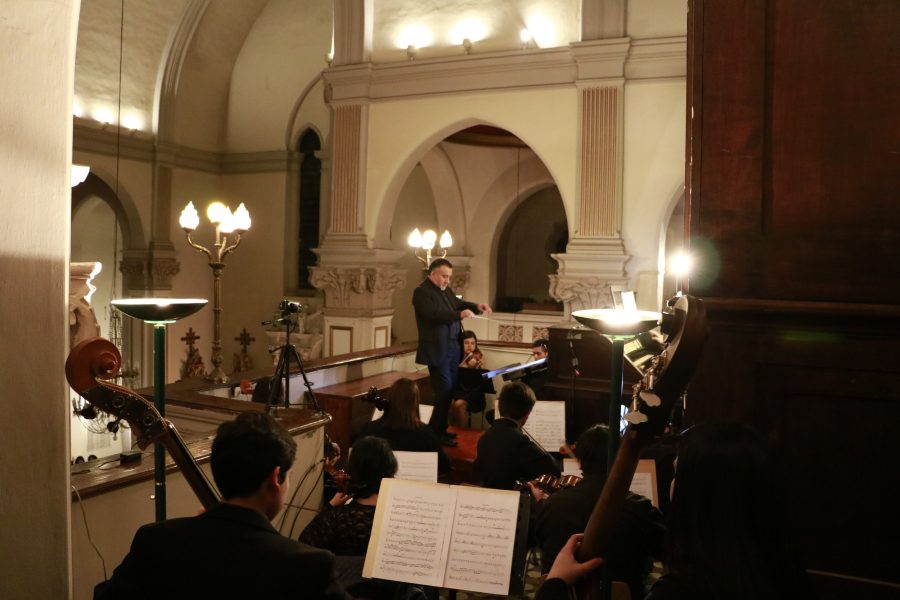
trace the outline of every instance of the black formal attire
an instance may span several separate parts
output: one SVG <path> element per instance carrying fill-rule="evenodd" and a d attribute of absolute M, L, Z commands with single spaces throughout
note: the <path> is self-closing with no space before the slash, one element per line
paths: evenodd
<path fill-rule="evenodd" d="M 433 429 L 426 425 L 422 424 L 413 429 L 391 427 L 384 425 L 382 418 L 365 424 L 360 436 L 375 436 L 387 440 L 393 451 L 431 452 L 438 452 L 438 473 L 445 473 L 451 469 L 451 461 L 440 443 Z"/>
<path fill-rule="evenodd" d="M 445 435 L 448 423 L 448 413 L 452 394 L 456 383 L 457 367 L 461 360 L 461 350 L 459 342 L 460 326 L 460 312 L 467 309 L 477 314 L 481 312 L 476 304 L 458 299 L 449 287 L 442 290 L 427 277 L 413 292 L 413 302 L 419 338 L 415 362 L 428 366 L 434 399 L 434 409 L 429 424 L 440 437 Z"/>
<path fill-rule="evenodd" d="M 625 582 L 630 587 L 632 598 L 640 598 L 644 596 L 643 581 L 648 570 L 650 556 L 661 557 L 665 531 L 662 514 L 643 496 L 629 493 L 624 501 L 620 518 L 616 522 L 609 553 L 604 559 L 611 572 L 612 580 Z M 548 572 L 559 551 L 574 533 L 584 533 L 588 520 L 605 483 L 605 475 L 586 475 L 579 485 L 555 492 L 547 500 L 537 503 L 535 525 L 535 538 L 542 551 L 542 572 Z"/>
<path fill-rule="evenodd" d="M 560 466 L 556 459 L 536 444 L 520 429 L 515 421 L 507 418 L 498 418 L 493 424 L 479 439 L 477 447 L 477 454 L 474 464 L 476 476 L 485 487 L 500 489 L 513 489 L 517 481 L 529 481 L 543 474 L 560 476 Z"/>
<path fill-rule="evenodd" d="M 326 504 L 316 517 L 306 527 L 299 537 L 300 541 L 315 547 L 330 551 L 339 556 L 362 556 L 366 553 L 377 507 L 351 502 L 337 507 Z"/>
<path fill-rule="evenodd" d="M 259 511 L 221 502 L 197 517 L 180 518 L 144 525 L 136 533 L 129 552 L 108 581 L 98 585 L 94 592 L 94 600 L 169 598 L 313 598 L 344 599 L 344 594 L 334 577 L 333 555 L 281 535 Z"/>

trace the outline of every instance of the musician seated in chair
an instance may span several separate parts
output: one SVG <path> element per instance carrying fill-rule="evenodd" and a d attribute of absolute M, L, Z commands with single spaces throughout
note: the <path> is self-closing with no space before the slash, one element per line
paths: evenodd
<path fill-rule="evenodd" d="M 289 472 L 295 458 L 296 444 L 289 433 L 265 413 L 252 412 L 239 415 L 235 420 L 221 424 L 212 446 L 211 463 L 214 478 L 224 500 L 198 516 L 174 519 L 142 526 L 136 533 L 129 552 L 110 580 L 95 587 L 94 599 L 193 598 L 295 598 L 301 588 L 306 598 L 344 598 L 344 592 L 334 580 L 333 555 L 283 536 L 269 523 L 281 510 L 290 485 Z"/>
<path fill-rule="evenodd" d="M 513 489 L 518 481 L 529 481 L 544 474 L 560 476 L 560 467 L 558 461 L 523 432 L 522 427 L 530 414 L 535 402 L 534 393 L 528 386 L 520 382 L 509 382 L 500 391 L 498 402 L 500 415 L 486 432 L 480 438 L 477 447 L 477 454 L 474 465 L 476 475 L 484 486 L 497 489 Z"/>
<path fill-rule="evenodd" d="M 449 418 L 450 424 L 459 427 L 465 427 L 468 423 L 467 415 L 484 411 L 486 403 L 483 388 L 483 381 L 479 378 L 476 386 L 464 376 L 464 372 L 460 371 L 453 394 Z M 462 332 L 461 337 L 463 358 L 459 365 L 459 369 L 486 369 L 483 353 L 478 347 L 476 334 L 472 331 L 467 330 Z"/>
<path fill-rule="evenodd" d="M 451 462 L 433 429 L 420 420 L 419 406 L 420 402 L 418 384 L 407 378 L 400 378 L 389 388 L 385 398 L 387 405 L 381 418 L 365 424 L 360 436 L 374 436 L 387 440 L 393 451 L 430 452 L 438 452 L 438 471 L 442 474 L 451 470 Z"/>
<path fill-rule="evenodd" d="M 594 425 L 579 436 L 574 451 L 582 470 L 583 478 L 579 484 L 553 493 L 548 498 L 545 493 L 536 505 L 535 538 L 542 551 L 542 573 L 548 573 L 558 553 L 572 535 L 584 531 L 594 506 L 602 491 L 607 475 L 607 448 L 609 432 L 605 425 Z M 629 493 L 613 535 L 610 553 L 604 558 L 611 571 L 612 580 L 625 582 L 631 590 L 631 597 L 637 599 L 644 596 L 643 582 L 650 565 L 650 555 L 661 559 L 664 530 L 662 514 L 643 496 Z"/>
<path fill-rule="evenodd" d="M 329 503 L 310 523 L 300 535 L 300 541 L 322 549 L 328 550 L 339 556 L 361 556 L 366 554 L 376 508 L 382 478 L 392 478 L 397 472 L 398 464 L 391 448 L 386 440 L 371 435 L 357 440 L 351 448 L 349 458 L 349 489 L 345 492 L 338 492 Z"/>

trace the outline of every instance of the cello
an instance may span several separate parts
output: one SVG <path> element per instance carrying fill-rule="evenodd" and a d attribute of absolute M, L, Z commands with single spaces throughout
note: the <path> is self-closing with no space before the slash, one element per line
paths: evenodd
<path fill-rule="evenodd" d="M 608 554 L 615 524 L 620 518 L 623 505 L 637 466 L 641 449 L 661 436 L 669 420 L 673 407 L 684 392 L 693 374 L 708 333 L 704 306 L 701 300 L 692 296 L 679 296 L 669 311 L 662 313 L 660 330 L 664 337 L 660 352 L 647 362 L 640 381 L 634 385 L 630 407 L 625 417 L 628 425 L 619 443 L 619 448 L 600 496 L 595 505 L 584 532 L 584 537 L 576 552 L 576 558 L 581 562 Z M 586 585 L 582 585 L 580 594 L 582 598 L 595 596 L 594 575 L 586 578 Z"/>

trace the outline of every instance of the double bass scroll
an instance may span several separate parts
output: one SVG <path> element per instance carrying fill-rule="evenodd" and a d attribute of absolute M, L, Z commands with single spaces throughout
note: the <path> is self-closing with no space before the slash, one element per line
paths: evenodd
<path fill-rule="evenodd" d="M 121 367 L 121 355 L 115 345 L 103 338 L 93 338 L 79 343 L 71 351 L 65 365 L 66 376 L 70 386 L 95 407 L 126 421 L 137 435 L 137 444 L 143 450 L 155 442 L 161 443 L 170 454 L 204 508 L 209 509 L 220 501 L 218 494 L 196 462 L 172 423 L 161 416 L 153 404 L 132 390 L 103 380 L 115 377 Z"/>

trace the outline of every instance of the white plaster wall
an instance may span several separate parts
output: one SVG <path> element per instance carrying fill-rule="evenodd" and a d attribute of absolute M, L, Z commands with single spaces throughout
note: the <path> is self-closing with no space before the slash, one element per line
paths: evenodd
<path fill-rule="evenodd" d="M 307 83 L 314 79 L 326 65 L 325 56 L 330 50 L 332 33 L 332 3 L 319 0 L 270 0 L 250 31 L 237 57 L 231 77 L 227 121 L 228 132 L 227 151 L 236 152 L 283 149 L 286 130 L 294 104 Z M 305 125 L 313 125 L 324 139 L 329 127 L 329 112 L 324 102 L 323 83 L 318 83 L 305 99 L 296 118 L 296 133 Z"/>
<path fill-rule="evenodd" d="M 658 266 L 661 238 L 669 220 L 673 198 L 680 194 L 684 181 L 685 115 L 685 82 L 681 80 L 630 83 L 625 88 L 625 139 L 623 185 L 623 222 L 622 235 L 626 250 L 631 256 L 626 268 L 641 305 L 648 308 L 658 308 L 661 292 L 658 285 Z"/>
<path fill-rule="evenodd" d="M 4 598 L 67 598 L 71 592 L 69 493 L 69 426 L 67 386 L 63 372 L 68 350 L 68 280 L 70 207 L 71 121 L 78 0 L 57 0 L 41 2 L 4 2 L 0 30 L 0 67 L 6 92 L 0 95 L 0 196 L 5 216 L 0 222 L 0 281 L 4 282 L 3 302 L 0 306 L 4 341 L 0 355 L 0 379 L 3 383 L 2 404 L 15 409 L 15 418 L 2 420 L 0 432 L 0 514 L 3 518 L 0 570 Z"/>
<path fill-rule="evenodd" d="M 407 61 L 406 48 L 411 41 L 406 34 L 411 27 L 425 30 L 431 39 L 426 43 L 419 43 L 417 59 L 462 54 L 462 35 L 468 35 L 473 43 L 471 53 L 521 49 L 520 31 L 527 26 L 532 28 L 538 46 L 542 48 L 563 46 L 580 40 L 581 0 L 508 0 L 504 2 L 485 2 L 481 0 L 456 0 L 452 2 L 422 2 L 418 0 L 378 0 L 374 4 L 373 62 Z M 468 29 L 456 29 L 477 20 L 478 25 Z"/>
<path fill-rule="evenodd" d="M 75 86 L 75 103 L 86 118 L 95 118 L 102 110 L 116 116 L 120 96 L 119 77 L 120 55 L 122 64 L 121 115 L 124 122 L 130 125 L 141 124 L 134 129 L 151 131 L 155 84 L 159 66 L 171 31 L 180 15 L 186 0 L 168 0 L 164 2 L 125 2 L 124 26 L 122 20 L 121 0 L 88 0 L 83 3 L 79 23 Z M 120 54 L 120 36 L 123 46 Z"/>
<path fill-rule="evenodd" d="M 477 123 L 488 123 L 508 130 L 528 144 L 541 160 L 558 186 L 568 215 L 574 214 L 576 163 L 577 94 L 574 88 L 553 88 L 540 90 L 468 94 L 376 103 L 369 107 L 368 151 L 366 233 L 378 247 L 386 247 L 386 235 L 398 193 L 413 167 L 432 147 L 451 133 Z"/>
<path fill-rule="evenodd" d="M 629 0 L 626 13 L 626 29 L 627 35 L 636 39 L 687 35 L 687 0 Z"/>
<path fill-rule="evenodd" d="M 413 290 L 423 281 L 423 263 L 415 258 L 407 243 L 408 234 L 417 227 L 421 230 L 438 228 L 432 189 L 421 166 L 417 166 L 410 174 L 401 191 L 391 223 L 390 234 L 391 248 L 405 252 L 398 264 L 407 271 L 406 288 L 394 290 L 393 297 L 394 316 L 392 323 L 392 331 L 397 343 L 418 340 L 418 335 L 412 303 Z"/>
<path fill-rule="evenodd" d="M 286 235 L 284 216 L 285 212 L 285 176 L 279 172 L 222 176 L 222 199 L 234 208 L 241 202 L 245 203 L 253 221 L 252 229 L 243 236 L 241 245 L 228 257 L 223 282 L 223 309 L 222 318 L 223 368 L 229 375 L 232 371 L 233 354 L 241 349 L 235 339 L 244 327 L 257 340 L 248 348 L 257 368 L 272 362 L 267 350 L 267 338 L 261 321 L 272 318 L 284 293 L 285 286 L 283 266 Z"/>

